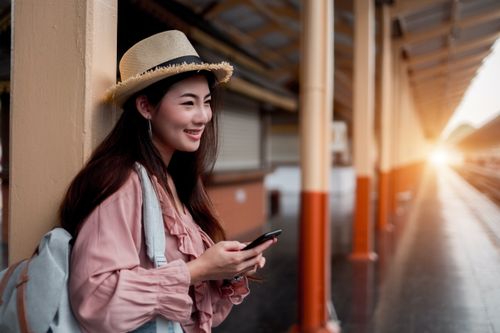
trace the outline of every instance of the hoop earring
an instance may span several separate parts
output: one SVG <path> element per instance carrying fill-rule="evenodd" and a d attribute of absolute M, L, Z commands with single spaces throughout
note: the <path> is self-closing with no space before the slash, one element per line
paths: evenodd
<path fill-rule="evenodd" d="M 152 127 L 151 123 L 151 119 L 149 118 L 147 119 L 148 123 L 148 133 L 151 140 L 153 139 Z"/>

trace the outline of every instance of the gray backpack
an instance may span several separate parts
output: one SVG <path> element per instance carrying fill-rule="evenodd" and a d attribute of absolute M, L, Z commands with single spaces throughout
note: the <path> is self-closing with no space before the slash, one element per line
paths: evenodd
<path fill-rule="evenodd" d="M 30 259 L 26 259 L 10 266 L 0 273 L 0 333 L 77 333 L 81 332 L 72 312 L 69 301 L 67 284 L 69 272 L 70 245 L 71 235 L 62 228 L 55 228 L 44 235 L 40 242 L 36 252 Z M 143 166 L 137 163 L 135 167 L 141 181 L 143 201 L 143 219 L 148 257 L 155 263 L 155 268 L 167 263 L 164 255 L 165 247 L 165 242 L 161 209 L 157 197 L 147 173 Z M 172 332 L 182 332 L 180 324 L 158 318 L 155 325 L 158 331 L 168 327 Z"/>
<path fill-rule="evenodd" d="M 43 236 L 39 244 L 37 251 L 30 259 L 26 259 L 10 266 L 0 273 L 0 332 L 42 333 L 49 332 L 57 333 L 80 332 L 77 322 L 73 316 L 69 302 L 67 284 L 69 265 L 70 245 L 71 235 L 65 230 L 61 228 L 56 228 Z"/>

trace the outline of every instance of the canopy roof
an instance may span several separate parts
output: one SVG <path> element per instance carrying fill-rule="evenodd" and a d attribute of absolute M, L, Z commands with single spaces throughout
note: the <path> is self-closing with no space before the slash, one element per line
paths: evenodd
<path fill-rule="evenodd" d="M 155 29 L 176 28 L 185 31 L 201 49 L 202 57 L 230 60 L 236 67 L 235 79 L 232 83 L 232 89 L 251 95 L 282 110 L 298 111 L 298 69 L 300 57 L 300 0 L 228 0 L 222 1 L 188 0 L 163 1 L 157 0 L 120 0 L 119 5 L 119 22 L 126 22 L 119 45 L 126 47 Z M 427 138 L 437 138 L 458 105 L 484 59 L 490 52 L 492 44 L 500 35 L 500 0 L 377 0 L 377 4 L 387 3 L 391 4 L 391 13 L 393 40 L 398 56 L 403 59 L 410 78 L 414 98 Z M 352 84 L 354 15 L 351 0 L 335 0 L 334 40 L 335 44 L 335 118 L 350 122 L 352 118 Z M 0 0 L 0 28 L 4 30 L 10 21 L 10 1 Z M 380 16 L 376 23 L 380 27 Z"/>

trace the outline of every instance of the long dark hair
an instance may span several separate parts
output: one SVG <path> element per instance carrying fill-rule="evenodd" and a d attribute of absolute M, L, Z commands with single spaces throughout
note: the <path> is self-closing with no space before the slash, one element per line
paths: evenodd
<path fill-rule="evenodd" d="M 71 183 L 60 207 L 60 215 L 61 225 L 75 237 L 85 220 L 94 209 L 123 185 L 130 175 L 136 161 L 144 165 L 150 174 L 155 175 L 167 192 L 171 193 L 166 181 L 166 172 L 172 177 L 180 200 L 187 208 L 196 222 L 215 242 L 225 239 L 224 231 L 220 224 L 210 199 L 205 190 L 201 175 L 212 170 L 215 162 L 217 151 L 217 100 L 218 88 L 213 73 L 203 71 L 182 73 L 163 80 L 148 87 L 129 98 L 123 107 L 123 113 L 112 131 L 96 149 L 87 163 Z M 211 93 L 212 120 L 206 125 L 198 150 L 194 152 L 175 151 L 167 167 L 149 137 L 147 120 L 136 110 L 135 100 L 138 95 L 145 95 L 151 104 L 156 107 L 170 87 L 175 83 L 201 73 L 206 77 Z"/>

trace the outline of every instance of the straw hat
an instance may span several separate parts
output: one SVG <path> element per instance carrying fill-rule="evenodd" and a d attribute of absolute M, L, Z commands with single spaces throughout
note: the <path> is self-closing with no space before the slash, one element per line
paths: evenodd
<path fill-rule="evenodd" d="M 185 35 L 182 31 L 170 30 L 153 35 L 133 45 L 123 56 L 120 61 L 119 66 L 121 81 L 116 84 L 107 91 L 106 96 L 107 100 L 121 107 L 125 101 L 135 93 L 158 81 L 177 74 L 189 71 L 195 71 L 206 70 L 214 73 L 219 83 L 227 82 L 230 78 L 234 69 L 228 62 L 214 63 L 207 63 L 203 62 Z"/>

